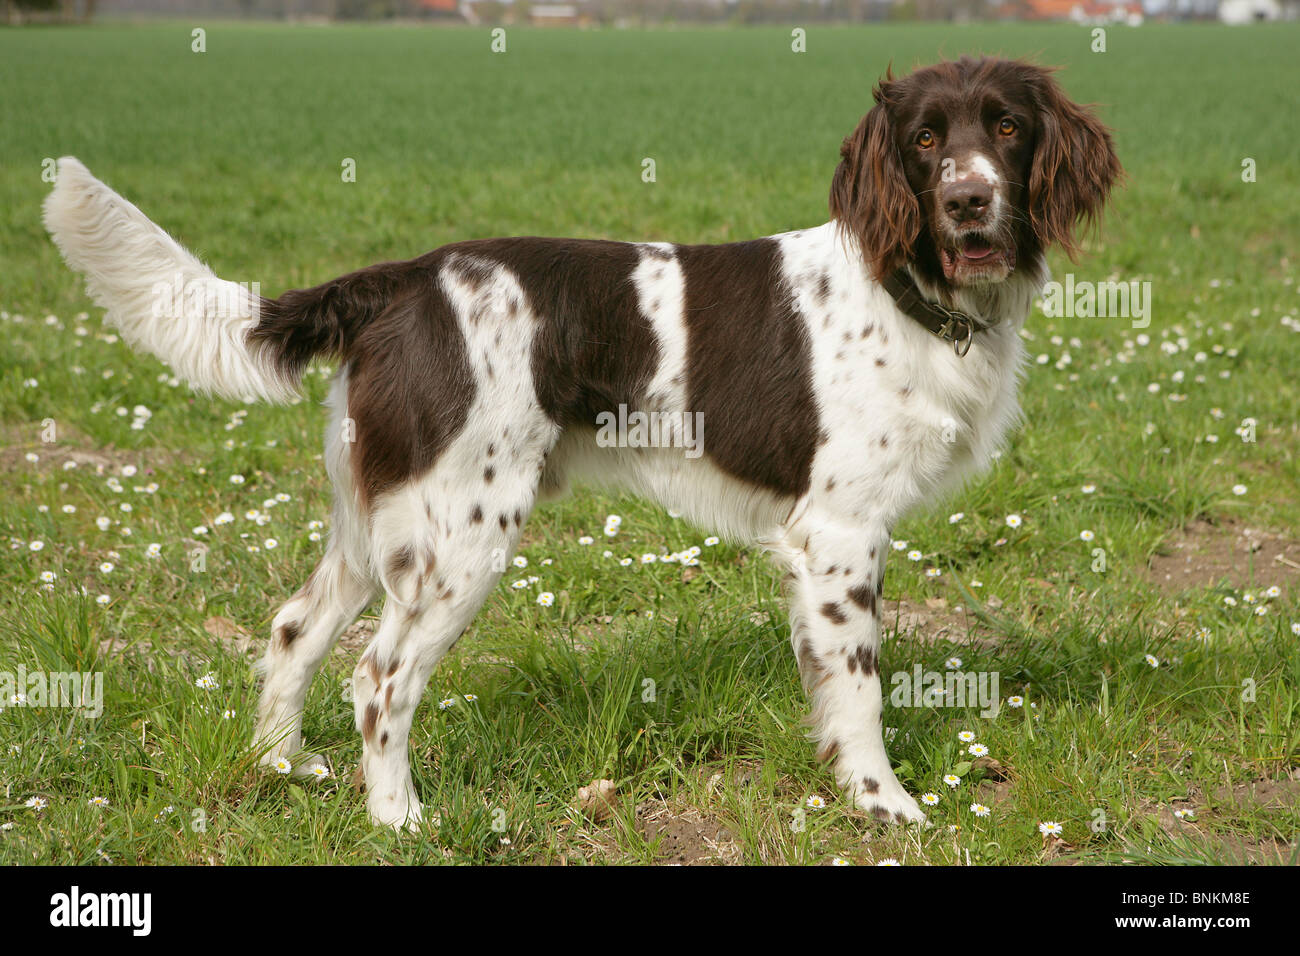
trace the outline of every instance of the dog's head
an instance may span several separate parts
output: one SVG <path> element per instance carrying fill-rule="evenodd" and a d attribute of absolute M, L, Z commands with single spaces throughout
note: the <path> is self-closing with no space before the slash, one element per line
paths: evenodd
<path fill-rule="evenodd" d="M 1070 102 L 1047 69 L 1020 61 L 965 58 L 919 70 L 901 79 L 888 74 L 873 92 L 876 104 L 843 144 L 830 195 L 831 215 L 857 239 L 872 274 L 881 279 L 908 261 L 919 275 L 941 288 L 985 286 L 1005 281 L 1021 264 L 1029 268 L 1047 246 L 1057 245 L 1074 255 L 1076 227 L 1095 220 L 1121 170 L 1109 132 L 1089 109 Z"/>

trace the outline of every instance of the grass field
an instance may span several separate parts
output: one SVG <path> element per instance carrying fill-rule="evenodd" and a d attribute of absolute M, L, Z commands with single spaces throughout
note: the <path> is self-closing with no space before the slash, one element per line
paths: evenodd
<path fill-rule="evenodd" d="M 1153 25 L 1109 30 L 1106 53 L 1091 53 L 1089 31 L 1065 25 L 811 29 L 806 54 L 791 53 L 789 31 L 509 32 L 507 53 L 492 54 L 486 30 L 173 24 L 0 31 L 0 534 L 0 670 L 102 672 L 103 715 L 14 704 L 0 713 L 0 863 L 418 863 L 688 861 L 815 863 L 1296 862 L 1300 750 L 1299 291 L 1299 29 Z M 1078 264 L 1053 259 L 1057 274 L 1151 282 L 1152 326 L 1138 333 L 1126 319 L 1030 319 L 1024 425 L 990 474 L 894 531 L 905 544 L 889 563 L 882 673 L 960 666 L 1000 675 L 1001 695 L 1025 700 L 990 720 L 964 709 L 886 708 L 899 776 L 914 793 L 937 793 L 930 829 L 885 829 L 848 807 L 798 731 L 804 710 L 775 575 L 765 561 L 642 503 L 581 494 L 536 513 L 521 548 L 529 566 L 510 575 L 433 679 L 412 734 L 416 786 L 439 823 L 416 838 L 373 829 L 349 780 L 361 747 L 344 683 L 365 634 L 350 632 L 312 689 L 305 739 L 332 762 L 333 778 L 305 784 L 257 768 L 248 748 L 257 689 L 249 667 L 277 605 L 301 583 L 322 550 L 330 493 L 319 461 L 326 373 L 308 375 L 306 401 L 283 409 L 202 400 L 109 334 L 40 226 L 43 160 L 73 153 L 231 280 L 259 282 L 266 295 L 462 238 L 519 233 L 723 242 L 822 222 L 839 143 L 869 105 L 869 85 L 886 69 L 981 50 L 1063 65 L 1062 82 L 1076 99 L 1101 103 L 1130 180 Z M 578 808 L 577 790 L 597 778 L 617 783 L 611 817 Z M 694 546 L 700 564 L 654 559 Z M 190 52 L 192 27 L 206 26 L 206 53 Z M 967 753 L 966 730 L 995 764 Z M 656 182 L 642 182 L 642 159 L 655 159 Z"/>

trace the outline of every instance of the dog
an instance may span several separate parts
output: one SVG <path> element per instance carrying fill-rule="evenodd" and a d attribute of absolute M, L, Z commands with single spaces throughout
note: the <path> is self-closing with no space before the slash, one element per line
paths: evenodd
<path fill-rule="evenodd" d="M 469 625 L 503 573 L 536 503 L 562 493 L 573 478 L 646 496 L 731 539 L 765 548 L 784 571 L 792 647 L 811 702 L 812 735 L 855 807 L 889 822 L 923 821 L 925 816 L 895 776 L 883 742 L 879 658 L 882 582 L 893 526 L 911 509 L 936 499 L 989 461 L 1018 417 L 1017 390 L 1025 360 L 1019 332 L 1048 275 L 1044 252 L 1055 245 L 1074 255 L 1078 231 L 1095 221 L 1122 172 L 1109 131 L 1092 110 L 1069 101 L 1048 69 L 1018 60 L 961 58 L 879 81 L 871 109 L 841 146 L 825 225 L 732 244 L 701 245 L 524 237 L 456 242 L 409 261 L 377 265 L 268 300 L 220 278 L 72 157 L 61 158 L 43 218 L 59 249 L 129 344 L 160 358 L 197 389 L 225 397 L 288 401 L 312 358 L 336 359 L 324 460 L 336 493 L 325 556 L 273 618 L 254 742 L 266 764 L 288 757 L 304 775 L 323 763 L 302 751 L 301 714 L 311 677 L 341 633 L 382 590 L 386 600 L 377 632 L 355 668 L 353 689 L 369 814 L 380 826 L 416 827 L 423 817 L 408 762 L 408 729 L 432 671 Z M 655 445 L 632 441 L 628 429 L 597 429 L 619 409 L 658 413 L 668 422 L 701 422 L 701 454 L 683 453 L 684 423 Z M 181 282 L 185 307 L 162 316 L 157 302 Z"/>

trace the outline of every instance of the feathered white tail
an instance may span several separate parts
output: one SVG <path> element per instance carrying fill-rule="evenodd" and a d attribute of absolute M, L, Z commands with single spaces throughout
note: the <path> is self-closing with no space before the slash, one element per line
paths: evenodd
<path fill-rule="evenodd" d="M 88 294 L 107 311 L 106 320 L 119 329 L 128 344 L 157 356 L 195 388 L 234 399 L 258 398 L 275 402 L 287 401 L 296 394 L 296 382 L 278 370 L 262 349 L 250 349 L 245 333 L 257 323 L 261 300 L 248 286 L 220 279 L 128 201 L 98 180 L 74 157 L 59 158 L 56 186 L 44 203 L 44 223 L 71 268 L 85 275 Z"/>

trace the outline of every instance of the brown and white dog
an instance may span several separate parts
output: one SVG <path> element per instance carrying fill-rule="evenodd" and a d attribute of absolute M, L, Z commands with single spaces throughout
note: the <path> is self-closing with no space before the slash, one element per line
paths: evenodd
<path fill-rule="evenodd" d="M 336 490 L 333 526 L 325 554 L 304 585 L 274 616 L 255 742 L 268 763 L 287 756 L 305 773 L 321 758 L 300 754 L 302 709 L 310 680 L 337 637 L 381 590 L 387 596 L 377 633 L 354 671 L 354 693 L 369 811 L 375 822 L 400 827 L 422 818 L 408 763 L 408 729 L 433 668 L 466 629 L 502 574 L 534 506 L 575 479 L 639 492 L 719 533 L 769 550 L 787 573 L 792 645 L 811 699 L 816 737 L 840 784 L 863 811 L 901 823 L 925 818 L 896 778 L 884 748 L 878 659 L 882 582 L 891 529 L 902 516 L 987 463 L 1018 414 L 1016 393 L 1024 358 L 1019 332 L 1047 275 L 1044 251 L 1053 244 L 1072 250 L 1075 227 L 1098 214 L 1120 169 L 1108 132 L 1090 111 L 1071 103 L 1044 68 L 1016 61 L 961 59 L 880 82 L 872 109 L 844 142 L 830 192 L 830 223 L 795 232 L 717 246 L 512 237 L 454 243 L 407 262 L 381 264 L 267 301 L 223 281 L 73 158 L 62 158 L 44 221 L 67 260 L 128 342 L 163 359 L 194 386 L 223 396 L 287 400 L 314 356 L 337 358 L 325 459 Z M 596 424 L 622 408 L 705 425 L 702 456 L 667 443 L 635 448 L 627 432 L 602 442 Z M 181 314 L 159 316 L 158 295 L 181 280 L 187 289 Z"/>

